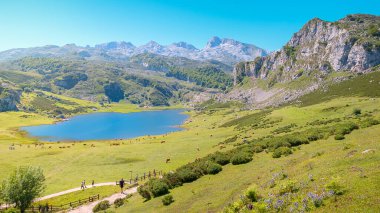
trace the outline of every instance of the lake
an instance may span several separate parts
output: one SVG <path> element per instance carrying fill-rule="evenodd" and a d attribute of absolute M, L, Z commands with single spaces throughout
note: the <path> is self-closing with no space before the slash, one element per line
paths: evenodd
<path fill-rule="evenodd" d="M 188 115 L 182 114 L 183 110 L 165 110 L 161 111 L 149 111 L 130 113 L 94 113 L 76 116 L 71 118 L 67 121 L 59 122 L 54 124 L 34 126 L 23 127 L 20 129 L 28 132 L 30 136 L 37 137 L 44 141 L 67 141 L 90 140 L 125 139 L 148 135 L 158 135 L 181 130 L 183 129 L 179 127 L 188 117 Z"/>

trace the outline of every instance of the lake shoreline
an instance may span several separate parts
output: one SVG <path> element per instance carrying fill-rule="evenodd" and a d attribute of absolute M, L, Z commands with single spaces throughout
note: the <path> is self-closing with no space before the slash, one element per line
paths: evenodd
<path fill-rule="evenodd" d="M 120 141 L 142 137 L 153 137 L 180 131 L 187 130 L 183 126 L 190 117 L 189 110 L 188 108 L 172 108 L 170 109 L 160 109 L 144 110 L 136 112 L 130 112 L 126 113 L 122 112 L 106 112 L 100 111 L 75 115 L 69 119 L 64 121 L 60 120 L 56 120 L 50 123 L 24 126 L 18 127 L 18 132 L 24 136 L 36 140 L 41 143 L 78 143 L 91 141 L 95 142 L 116 141 Z M 58 126 L 65 126 L 69 122 L 76 122 L 80 119 L 88 119 L 88 116 L 93 116 L 98 117 L 104 116 L 119 117 L 124 119 L 129 118 L 124 115 L 139 116 L 147 115 L 151 116 L 157 114 L 152 114 L 152 112 L 157 112 L 160 114 L 174 116 L 180 116 L 181 121 L 173 121 L 177 123 L 171 123 L 170 119 L 166 121 L 169 125 L 164 125 L 157 129 L 154 125 L 152 130 L 151 127 L 146 128 L 145 125 L 149 125 L 150 122 L 143 123 L 137 133 L 134 132 L 129 129 L 125 130 L 122 137 L 118 137 L 107 135 L 98 136 L 93 136 L 93 138 L 76 139 L 70 138 L 67 136 L 52 136 L 50 132 L 46 135 L 42 135 L 38 133 L 33 133 L 33 129 L 42 128 L 54 128 Z M 129 121 L 125 124 L 133 130 L 133 121 Z M 154 131 L 150 134 L 139 133 L 140 131 Z M 86 130 L 79 132 L 81 134 L 87 134 Z M 69 135 L 75 134 L 75 130 L 74 133 L 63 133 Z M 98 125 L 94 127 L 103 126 L 103 123 Z M 114 125 L 112 121 L 108 124 Z M 75 136 L 78 137 L 87 137 L 85 136 Z M 59 139 L 62 137 L 68 137 L 66 138 Z M 87 121 L 83 121 L 81 122 L 87 123 Z M 53 138 L 51 139 L 43 139 L 45 138 Z M 173 112 L 173 115 L 169 114 Z M 161 123 L 156 125 L 162 125 Z"/>

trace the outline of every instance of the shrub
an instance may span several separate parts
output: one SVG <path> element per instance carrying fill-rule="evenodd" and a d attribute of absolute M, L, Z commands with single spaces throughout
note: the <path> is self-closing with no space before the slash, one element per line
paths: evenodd
<path fill-rule="evenodd" d="M 260 146 L 255 146 L 252 148 L 253 152 L 258 153 L 262 152 L 263 150 L 264 149 Z"/>
<path fill-rule="evenodd" d="M 171 195 L 167 195 L 163 197 L 162 201 L 163 205 L 167 206 L 174 202 L 173 196 Z"/>
<path fill-rule="evenodd" d="M 291 154 L 292 154 L 292 150 L 288 147 L 280 147 L 276 149 L 275 150 L 272 155 L 273 158 L 280 158 L 282 155 L 287 156 Z"/>
<path fill-rule="evenodd" d="M 360 128 L 355 123 L 349 122 L 350 123 L 345 123 L 337 126 L 335 130 L 335 134 L 337 135 L 341 134 L 339 135 L 345 135 L 350 133 L 354 130 Z"/>
<path fill-rule="evenodd" d="M 220 172 L 221 170 L 222 172 L 222 166 L 216 163 L 214 163 L 210 162 L 207 166 L 207 174 L 216 174 Z"/>
<path fill-rule="evenodd" d="M 244 164 L 249 162 L 253 159 L 252 158 L 251 154 L 250 154 L 246 152 L 238 152 L 234 154 L 231 158 L 231 163 L 234 165 Z"/>
<path fill-rule="evenodd" d="M 258 200 L 258 196 L 257 192 L 255 188 L 250 188 L 245 192 L 245 196 L 252 202 L 257 202 Z"/>
<path fill-rule="evenodd" d="M 363 128 L 369 127 L 371 126 L 380 124 L 380 121 L 376 120 L 372 118 L 370 118 L 363 120 L 361 123 L 361 127 L 365 127 Z"/>
<path fill-rule="evenodd" d="M 157 179 L 152 179 L 150 180 L 149 180 L 148 184 L 151 194 L 152 192 L 153 197 L 156 197 L 169 193 L 169 187 L 163 180 Z"/>
<path fill-rule="evenodd" d="M 337 140 L 342 140 L 346 138 L 342 135 L 340 134 L 339 134 L 337 135 L 335 135 L 334 139 Z"/>
<path fill-rule="evenodd" d="M 268 212 L 267 205 L 265 202 L 260 202 L 255 205 L 255 210 L 256 208 L 257 212 L 261 213 L 265 213 Z"/>
<path fill-rule="evenodd" d="M 1 211 L 4 213 L 20 213 L 20 210 L 15 208 L 8 208 L 8 209 Z"/>
<path fill-rule="evenodd" d="M 226 153 L 216 152 L 212 157 L 213 161 L 220 165 L 222 165 L 222 166 L 227 164 L 230 163 L 230 158 Z"/>
<path fill-rule="evenodd" d="M 353 110 L 353 114 L 356 115 L 360 115 L 361 113 L 361 109 L 357 109 L 357 108 Z"/>
<path fill-rule="evenodd" d="M 117 208 L 124 205 L 124 199 L 120 198 L 118 198 L 114 201 L 114 205 L 116 209 Z"/>
<path fill-rule="evenodd" d="M 180 178 L 177 173 L 168 173 L 167 175 L 166 173 L 163 179 L 171 189 L 179 186 L 182 186 L 182 182 Z"/>
<path fill-rule="evenodd" d="M 147 185 L 143 185 L 139 187 L 138 188 L 138 193 L 143 197 L 148 200 L 151 199 L 151 195 L 150 193 Z"/>
<path fill-rule="evenodd" d="M 183 183 L 186 183 L 191 182 L 199 178 L 198 174 L 195 172 L 190 168 L 186 167 L 183 167 L 179 169 L 175 172 L 177 173 L 179 178 L 181 179 Z"/>
<path fill-rule="evenodd" d="M 100 202 L 93 208 L 93 212 L 97 212 L 105 210 L 109 208 L 110 208 L 110 204 L 108 200 L 105 200 Z"/>
<path fill-rule="evenodd" d="M 326 185 L 325 187 L 327 191 L 331 192 L 335 195 L 343 195 L 345 191 L 345 190 L 341 183 L 340 183 L 339 179 L 336 178 L 334 179 L 327 184 Z"/>
<path fill-rule="evenodd" d="M 293 193 L 298 191 L 299 189 L 299 188 L 296 183 L 297 182 L 291 181 L 289 181 L 281 185 L 280 189 L 279 194 L 282 195 L 286 193 Z"/>

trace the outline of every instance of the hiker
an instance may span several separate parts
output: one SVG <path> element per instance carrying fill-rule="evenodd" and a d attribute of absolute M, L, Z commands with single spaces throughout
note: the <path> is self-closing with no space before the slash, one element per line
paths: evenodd
<path fill-rule="evenodd" d="M 84 190 L 84 182 L 82 180 L 81 185 L 81 189 Z"/>
<path fill-rule="evenodd" d="M 87 188 L 85 180 L 83 180 L 84 189 L 85 188 Z"/>
<path fill-rule="evenodd" d="M 95 184 L 93 179 L 92 182 L 92 187 L 94 187 L 94 183 Z"/>
<path fill-rule="evenodd" d="M 123 179 L 123 178 L 119 181 L 119 185 L 121 189 L 121 194 L 123 194 L 123 189 L 125 182 Z"/>

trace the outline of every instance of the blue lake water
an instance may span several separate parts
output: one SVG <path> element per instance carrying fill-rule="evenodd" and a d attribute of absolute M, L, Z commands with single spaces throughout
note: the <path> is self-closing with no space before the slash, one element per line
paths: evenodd
<path fill-rule="evenodd" d="M 150 111 L 122 114 L 124 113 L 95 113 L 76 116 L 71 118 L 67 121 L 61 122 L 54 124 L 34 126 L 22 127 L 21 130 L 27 131 L 30 136 L 37 137 L 44 141 L 66 141 L 91 140 L 122 139 L 148 135 L 157 135 L 182 130 L 179 126 L 188 118 L 188 115 L 182 114 L 183 110 L 165 110 L 161 111 Z"/>

